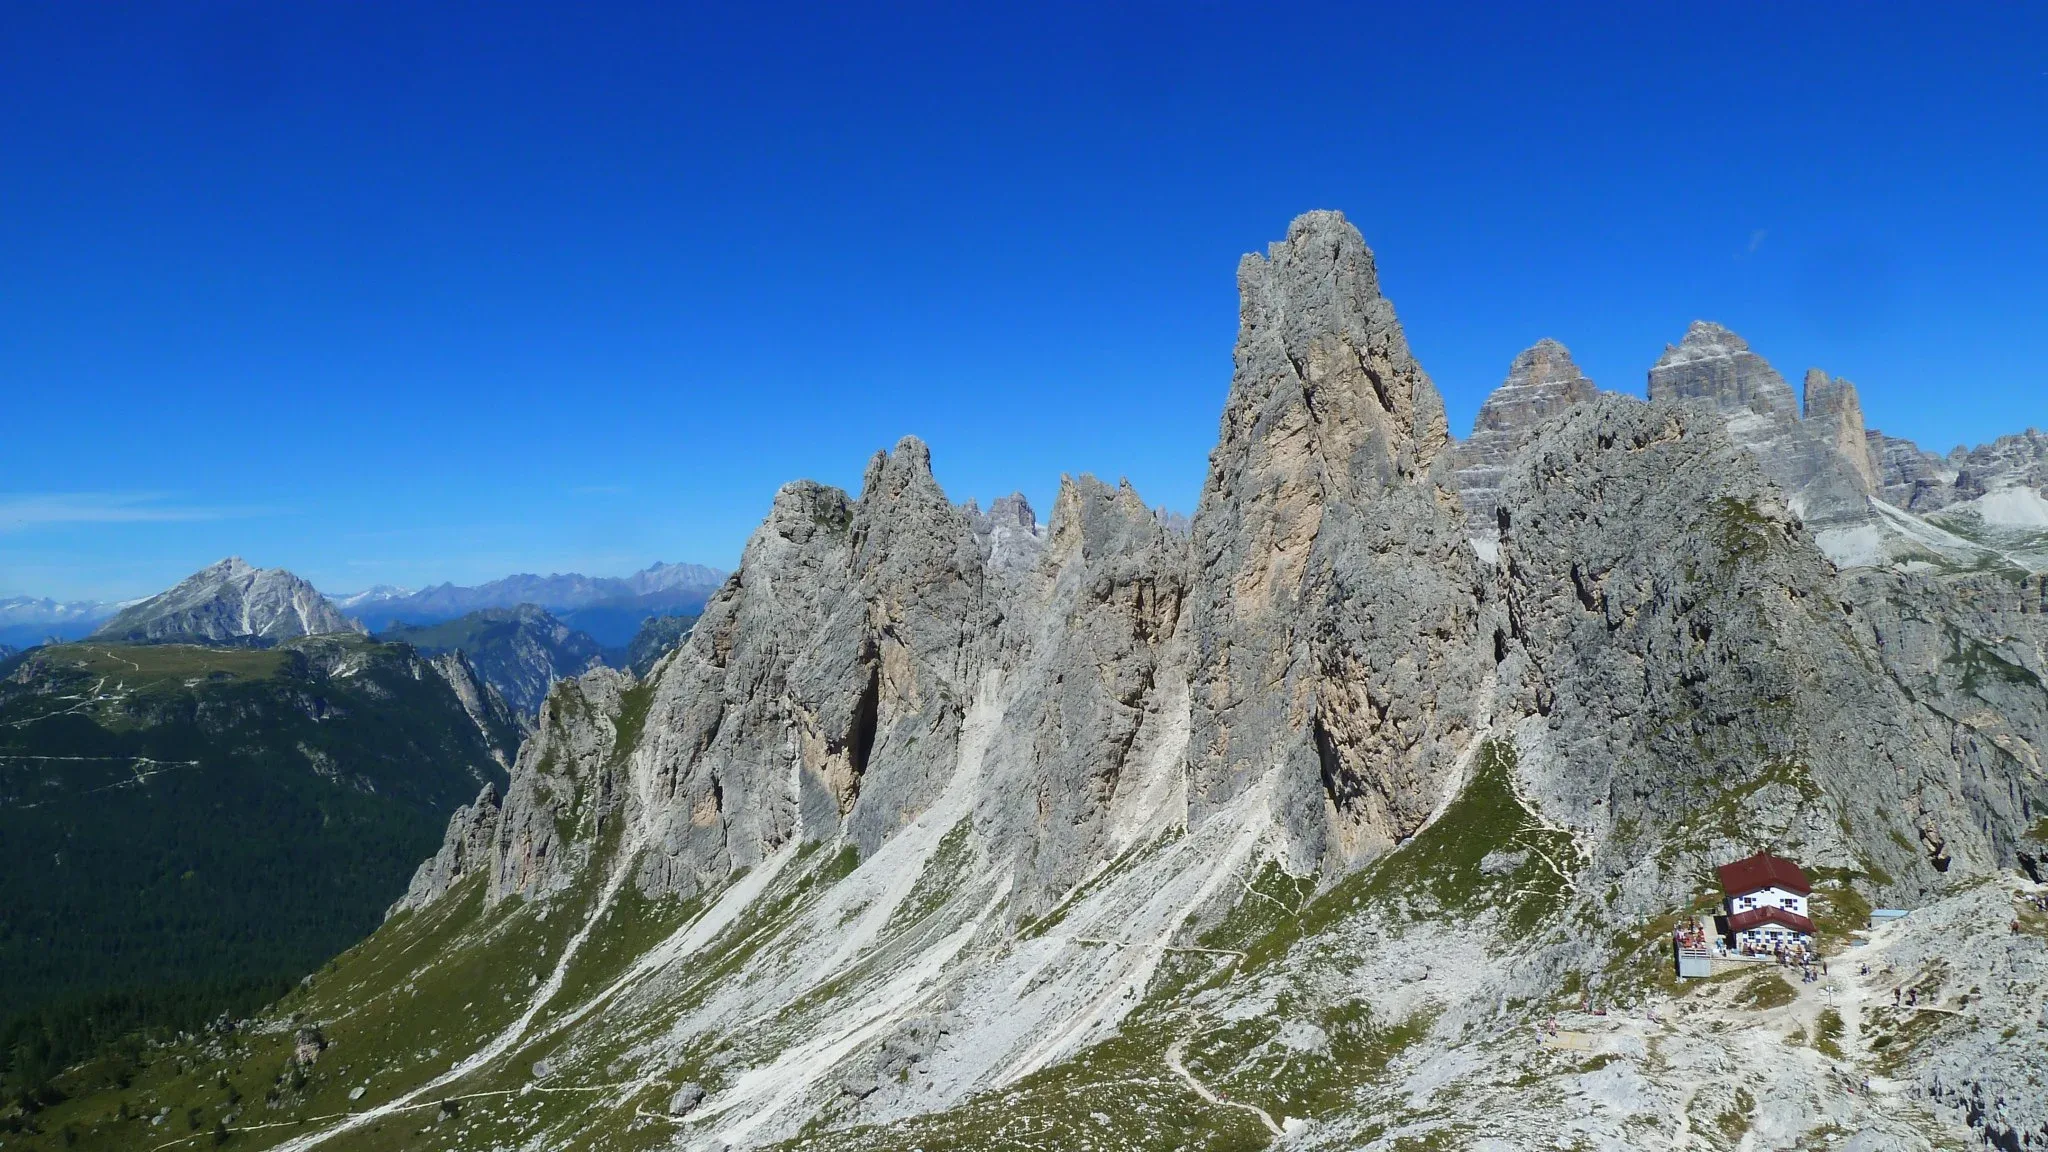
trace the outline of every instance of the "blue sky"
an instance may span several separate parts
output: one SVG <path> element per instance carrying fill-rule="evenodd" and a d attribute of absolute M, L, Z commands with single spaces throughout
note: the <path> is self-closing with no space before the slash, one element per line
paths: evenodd
<path fill-rule="evenodd" d="M 1563 340 L 1602 386 L 1640 392 L 1648 365 L 1697 316 L 1728 323 L 1791 378 L 1816 365 L 1858 382 L 1872 424 L 1941 449 L 2048 422 L 2040 336 L 2048 309 L 2048 6 L 1526 6 L 1509 14 L 1447 5 L 1312 8 L 1222 3 L 905 7 L 352 3 L 5 5 L 0 33 L 0 594 L 134 597 L 230 552 L 299 571 L 330 591 L 553 570 L 623 573 L 660 558 L 730 566 L 780 483 L 805 476 L 854 488 L 867 455 L 908 432 L 923 436 L 954 499 L 1024 490 L 1043 510 L 1062 471 L 1129 477 L 1151 501 L 1192 509 L 1229 380 L 1236 262 L 1310 207 L 1343 209 L 1379 254 L 1383 283 L 1462 432 L 1517 350 L 1545 335 Z"/>

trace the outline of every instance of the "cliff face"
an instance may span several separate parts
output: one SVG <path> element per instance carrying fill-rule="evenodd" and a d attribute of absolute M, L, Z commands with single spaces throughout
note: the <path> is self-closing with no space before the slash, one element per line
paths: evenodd
<path fill-rule="evenodd" d="M 1498 538 L 1497 511 L 1501 486 L 1510 463 L 1537 435 L 1546 424 L 1576 405 L 1594 399 L 1600 392 L 1579 368 L 1561 343 L 1546 339 L 1517 355 L 1503 384 L 1486 399 L 1477 417 L 1471 438 L 1455 445 L 1456 483 L 1476 545 L 1490 559 Z"/>
<path fill-rule="evenodd" d="M 1752 452 L 1772 480 L 1788 495 L 1792 511 L 1823 534 L 1823 544 L 1872 524 L 1877 517 L 1868 505 L 1870 464 L 1860 442 L 1851 440 L 1843 423 L 1853 412 L 1860 423 L 1860 407 L 1851 385 L 1841 381 L 1810 382 L 1813 419 L 1802 419 L 1798 401 L 1782 377 L 1738 336 L 1719 325 L 1695 321 L 1680 344 L 1669 347 L 1649 373 L 1649 399 L 1704 401 L 1724 417 L 1732 440 Z"/>
<path fill-rule="evenodd" d="M 1806 374 L 1803 397 L 1804 419 L 1814 424 L 1815 430 L 1833 451 L 1850 464 L 1866 494 L 1875 493 L 1881 486 L 1880 468 L 1871 455 L 1860 399 L 1854 385 L 1845 379 L 1830 376 L 1820 369 L 1812 369 Z"/>
<path fill-rule="evenodd" d="M 993 857 L 1007 864 L 1022 915 L 1036 914 L 1080 883 L 1098 862 L 1114 858 L 1179 817 L 1186 804 L 1181 767 L 1189 732 L 1186 621 L 1188 560 L 1186 540 L 1171 534 L 1128 484 L 1113 488 L 1087 476 L 1062 480 L 1041 554 L 1005 609 L 998 656 L 989 676 L 1001 689 L 1001 715 L 985 754 L 986 781 L 975 803 L 974 826 Z"/>
<path fill-rule="evenodd" d="M 635 767 L 643 786 L 635 793 L 658 846 L 644 865 L 643 883 L 685 894 L 737 867 L 752 866 L 793 838 L 845 838 L 870 853 L 895 828 L 930 802 L 945 782 L 988 650 L 993 610 L 985 594 L 986 571 L 971 519 L 947 501 L 931 475 L 929 454 L 922 442 L 909 438 L 870 461 L 859 500 L 813 484 L 789 485 L 745 551 L 740 577 L 716 595 L 656 689 L 648 721 L 654 740 Z"/>
<path fill-rule="evenodd" d="M 1441 398 L 1408 349 L 1391 304 L 1380 292 L 1373 256 L 1341 214 L 1313 213 L 1295 220 L 1286 240 L 1239 264 L 1241 315 L 1233 381 L 1192 532 L 1190 805 L 1197 818 L 1270 777 L 1269 802 L 1287 838 L 1290 867 L 1313 869 L 1322 859 L 1357 859 L 1409 835 L 1439 800 L 1451 765 L 1472 729 L 1480 578 L 1449 477 L 1448 437 Z"/>
<path fill-rule="evenodd" d="M 1743 842 L 1771 842 L 1807 862 L 1893 878 L 1895 901 L 1923 900 L 1959 860 L 1981 872 L 2010 859 L 1996 830 L 2014 826 L 2002 802 L 1981 794 L 1979 766 L 1954 757 L 1947 726 L 1887 674 L 1867 622 L 1776 486 L 1713 414 L 1689 405 L 1616 398 L 1585 407 L 1546 435 L 1521 462 L 1503 498 L 1502 572 L 1507 618 L 1501 688 L 1528 720 L 1516 729 L 1525 764 L 1540 778 L 1554 764 L 1538 799 L 1571 826 L 1599 829 L 1617 870 L 1638 872 L 1630 890 L 1665 904 L 1682 899 L 1689 873 L 1740 852 Z M 1693 861 L 1694 869 L 1644 869 L 1638 842 L 1647 831 Z M 1755 822 L 1723 824 L 1729 795 L 1759 798 Z"/>

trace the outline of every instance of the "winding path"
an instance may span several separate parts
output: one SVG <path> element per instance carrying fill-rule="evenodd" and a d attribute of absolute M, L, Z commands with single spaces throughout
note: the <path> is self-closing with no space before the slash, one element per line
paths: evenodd
<path fill-rule="evenodd" d="M 1199 1081 L 1186 1067 L 1183 1058 L 1188 1038 L 1184 1037 L 1175 1041 L 1168 1049 L 1165 1057 L 1168 1067 L 1180 1077 L 1201 1099 L 1213 1105 L 1236 1108 L 1254 1113 L 1275 1137 L 1283 1137 L 1286 1133 L 1282 1126 L 1266 1111 L 1256 1106 L 1223 1098 Z"/>
<path fill-rule="evenodd" d="M 438 1099 L 422 1101 L 437 1090 L 458 1081 L 502 1057 L 525 1039 L 536 1017 L 561 988 L 573 958 L 612 905 L 617 894 L 633 870 L 645 838 L 637 836 L 622 848 L 613 870 L 587 920 L 567 942 L 547 980 L 540 985 L 522 1015 L 485 1046 L 443 1074 L 390 1101 L 349 1115 L 344 1121 L 318 1132 L 303 1135 L 276 1145 L 272 1152 L 305 1152 L 334 1137 L 396 1113 L 427 1103 L 438 1103 Z"/>

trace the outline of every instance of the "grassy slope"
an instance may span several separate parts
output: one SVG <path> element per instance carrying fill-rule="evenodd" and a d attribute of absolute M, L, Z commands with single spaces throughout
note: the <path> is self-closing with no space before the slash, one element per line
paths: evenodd
<path fill-rule="evenodd" d="M 5 1080 L 17 1091 L 50 1070 L 46 1065 L 117 1028 L 161 1022 L 189 1024 L 223 1010 L 246 1012 L 374 927 L 416 863 L 436 846 L 448 811 L 474 794 L 480 776 L 499 772 L 450 690 L 433 676 L 414 680 L 402 651 L 351 640 L 319 642 L 333 654 L 368 665 L 355 675 L 330 679 L 315 671 L 299 646 L 254 650 L 160 647 L 68 646 L 40 651 L 34 683 L 0 690 L 0 1018 L 9 1019 Z"/>
<path fill-rule="evenodd" d="M 1028 1148 L 1232 1149 L 1266 1147 L 1270 1138 L 1253 1112 L 1203 1101 L 1165 1065 L 1164 1052 L 1180 1041 L 1190 1070 L 1221 1094 L 1280 1116 L 1356 1115 L 1395 1062 L 1434 1026 L 1433 1010 L 1381 1020 L 1345 980 L 1360 944 L 1353 929 L 1368 917 L 1393 937 L 1477 922 L 1503 937 L 1558 928 L 1581 860 L 1567 835 L 1544 827 L 1513 795 L 1511 745 L 1484 748 L 1469 782 L 1440 819 L 1385 858 L 1323 890 L 1268 867 L 1239 904 L 1192 943 L 1217 951 L 1172 953 L 1116 1034 L 1057 1065 L 944 1112 L 889 1125 L 847 1128 L 832 1116 L 783 1148 L 857 1150 Z M 238 1126 L 323 1116 L 348 1108 L 347 1089 L 369 1082 L 359 1108 L 424 1081 L 499 1028 L 520 1007 L 526 979 L 546 972 L 597 891 L 593 875 L 541 920 L 517 900 L 485 913 L 476 882 L 423 912 L 397 919 L 277 1007 L 257 1038 L 207 1039 L 152 1053 L 131 1086 L 51 1108 L 34 1148 L 55 1147 L 65 1124 L 84 1148 L 132 1147 L 141 1127 L 119 1115 L 172 1107 L 171 1125 L 199 1108 L 194 1144 L 238 1097 Z M 625 888 L 568 972 L 563 991 L 521 1048 L 384 1124 L 332 1141 L 337 1152 L 426 1147 L 658 1148 L 678 1131 L 659 1112 L 676 1085 L 693 1079 L 714 1092 L 735 1069 L 760 1066 L 813 1025 L 828 1002 L 900 941 L 946 920 L 964 899 L 965 826 L 945 840 L 874 954 L 773 1018 L 702 1038 L 651 1082 L 628 1089 L 625 1055 L 734 981 L 746 979 L 819 896 L 854 866 L 850 856 L 811 845 L 747 911 L 690 961 L 661 999 L 557 1035 L 546 1029 L 701 912 L 707 901 L 648 900 Z M 1592 975 L 1610 987 L 1664 984 L 1669 957 L 1657 946 L 1669 926 L 1656 926 L 1641 950 L 1617 944 L 1617 970 Z M 334 1045 L 309 1075 L 297 1076 L 284 1060 L 293 1018 L 321 1021 Z M 1241 997 L 1249 986 L 1271 997 L 1272 1010 L 1235 1024 L 1217 1020 L 1210 992 Z M 1321 1052 L 1276 1043 L 1281 1020 L 1314 1022 L 1329 1040 Z M 1828 917 L 1853 918 L 1858 910 L 1846 878 L 1823 877 Z M 1392 1134 L 1418 1118 L 1382 1099 L 1366 1133 Z M 294 1130 L 246 1128 L 231 1135 L 235 1147 L 264 1148 Z M 1456 1146 L 1462 1131 L 1444 1128 L 1414 1138 L 1415 1146 Z M 1587 977 L 1566 972 L 1557 1002 L 1575 1003 Z M 1750 978 L 1740 992 L 1750 1000 L 1787 991 Z M 533 1067 L 545 1059 L 556 1071 L 536 1082 Z M 1560 1060 L 1570 1074 L 1598 1066 Z"/>
<path fill-rule="evenodd" d="M 1377 865 L 1313 899 L 1307 887 L 1270 870 L 1237 909 L 1201 937 L 1201 946 L 1246 952 L 1244 963 L 1213 953 L 1175 953 L 1117 1034 L 1056 1066 L 947 1112 L 885 1127 L 807 1133 L 788 1148 L 979 1150 L 1000 1137 L 1019 1146 L 1229 1150 L 1266 1146 L 1266 1129 L 1250 1111 L 1202 1102 L 1162 1061 L 1174 1040 L 1187 1039 L 1187 1064 L 1213 1086 L 1281 1115 L 1316 1115 L 1338 1108 L 1429 1028 L 1427 1018 L 1377 1021 L 1363 1003 L 1314 989 L 1328 934 L 1363 909 L 1419 919 L 1444 913 L 1438 898 L 1546 900 L 1546 875 L 1526 866 L 1482 877 L 1478 866 L 1494 848 L 1564 850 L 1518 806 L 1505 782 L 1511 752 L 1497 749 L 1443 819 Z M 278 1107 L 242 1110 L 241 1124 L 340 1111 L 366 1067 L 374 1069 L 362 1105 L 396 1094 L 441 1069 L 510 1014 L 523 981 L 490 977 L 493 970 L 525 971 L 534 917 L 514 901 L 486 915 L 473 887 L 421 913 L 396 920 L 277 1007 L 271 1035 L 240 1058 L 211 1041 L 155 1055 L 151 1075 L 124 1094 L 181 1117 L 193 1106 L 222 1111 L 221 1069 L 242 1098 L 281 1088 Z M 570 970 L 562 993 L 526 1046 L 438 1095 L 463 1096 L 449 1118 L 425 1107 L 329 1145 L 346 1151 L 412 1147 L 422 1137 L 480 1147 L 543 1135 L 549 1148 L 657 1147 L 673 1133 L 665 1122 L 646 1119 L 684 1079 L 715 1089 L 726 1066 L 755 1066 L 802 1033 L 811 1014 L 825 1007 L 838 980 L 749 1033 L 711 1040 L 622 1107 L 614 1092 L 522 1092 L 537 1060 L 575 1069 L 557 1084 L 601 1085 L 614 1058 L 742 973 L 829 886 L 852 869 L 851 855 L 812 848 L 743 916 L 700 953 L 652 1021 L 549 1037 L 544 1028 L 701 910 L 702 902 L 647 901 L 627 887 Z M 1198 993 L 1244 977 L 1293 981 L 1302 986 L 1281 996 L 1280 1015 L 1316 1019 L 1332 1039 L 1328 1053 L 1310 1057 L 1275 1053 L 1266 1020 L 1219 1028 L 1194 1002 Z M 943 918 L 965 854 L 964 827 L 949 835 L 888 932 L 899 939 Z M 45 1125 L 71 1124 L 85 1147 L 120 1147 L 119 1099 L 106 1093 L 48 1112 Z M 335 1045 L 300 1089 L 285 1062 L 285 1024 L 295 1015 L 322 1021 Z M 566 937 L 583 894 L 558 907 L 547 923 Z M 288 1129 L 236 1132 L 240 1146 L 266 1147 Z M 1401 880 L 1419 874 L 1443 876 L 1419 892 Z M 540 942 L 535 961 L 560 945 Z M 189 1060 L 190 1072 L 162 1073 Z"/>

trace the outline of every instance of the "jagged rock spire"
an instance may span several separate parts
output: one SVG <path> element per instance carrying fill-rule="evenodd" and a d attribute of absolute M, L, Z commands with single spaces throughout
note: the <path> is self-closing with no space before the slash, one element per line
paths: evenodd
<path fill-rule="evenodd" d="M 1347 495 L 1416 477 L 1446 448 L 1448 432 L 1441 396 L 1410 352 L 1390 301 L 1380 291 L 1374 258 L 1357 229 L 1336 211 L 1317 211 L 1295 218 L 1284 241 L 1270 246 L 1267 256 L 1245 255 L 1237 270 L 1241 304 L 1235 373 L 1208 485 L 1222 499 L 1232 456 L 1257 453 L 1261 441 L 1291 460 L 1293 447 L 1313 452 L 1317 486 Z"/>
<path fill-rule="evenodd" d="M 1295 868 L 1371 852 L 1412 832 L 1427 815 L 1463 730 L 1468 688 L 1478 677 L 1462 666 L 1477 612 L 1473 563 L 1456 503 L 1434 465 L 1450 443 L 1441 398 L 1409 349 L 1362 236 L 1339 213 L 1315 211 L 1294 220 L 1284 241 L 1240 262 L 1241 319 L 1232 386 L 1193 528 L 1191 806 L 1197 814 L 1263 785 Z"/>
<path fill-rule="evenodd" d="M 1880 473 L 1871 456 L 1860 399 L 1853 383 L 1817 368 L 1809 370 L 1805 376 L 1803 402 L 1805 418 L 1862 477 L 1866 493 L 1876 491 L 1881 485 Z"/>

